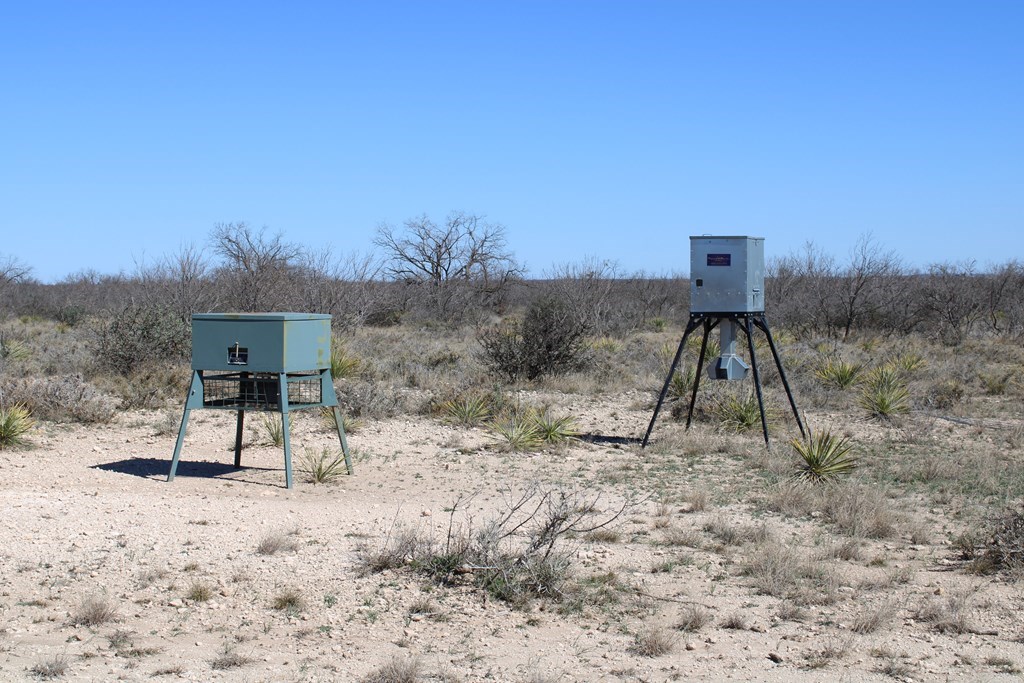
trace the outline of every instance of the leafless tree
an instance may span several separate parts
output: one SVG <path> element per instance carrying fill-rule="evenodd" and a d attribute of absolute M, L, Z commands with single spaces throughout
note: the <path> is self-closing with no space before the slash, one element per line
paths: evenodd
<path fill-rule="evenodd" d="M 489 222 L 483 216 L 457 211 L 449 214 L 440 226 L 426 215 L 406 221 L 401 229 L 384 223 L 378 226 L 375 244 L 384 250 L 386 273 L 396 280 L 425 285 L 430 296 L 434 313 L 447 321 L 459 316 L 460 294 L 471 293 L 479 295 L 488 303 L 499 302 L 510 280 L 521 277 L 523 270 L 507 246 L 505 226 Z"/>
<path fill-rule="evenodd" d="M 766 275 L 766 303 L 773 318 L 794 330 L 830 335 L 835 329 L 836 300 L 834 284 L 839 272 L 833 257 L 823 252 L 812 242 L 807 242 L 801 252 L 792 253 L 769 262 Z"/>
<path fill-rule="evenodd" d="M 837 301 L 838 324 L 842 330 L 844 340 L 848 338 L 854 326 L 879 313 L 890 297 L 894 295 L 903 267 L 894 252 L 883 250 L 869 232 L 859 238 L 851 252 L 850 262 L 834 281 Z"/>
<path fill-rule="evenodd" d="M 363 255 L 353 252 L 338 259 L 329 248 L 306 252 L 301 259 L 297 277 L 303 310 L 332 314 L 332 323 L 339 328 L 350 328 L 360 325 L 373 315 L 388 307 L 387 289 L 381 279 L 382 265 L 380 259 L 374 254 Z"/>
<path fill-rule="evenodd" d="M 193 244 L 187 244 L 182 246 L 176 254 L 166 255 L 153 266 L 137 266 L 136 277 L 142 290 L 145 305 L 169 311 L 187 326 L 193 313 L 210 311 L 218 306 L 218 292 L 213 281 L 213 268 L 201 249 Z"/>
<path fill-rule="evenodd" d="M 923 281 L 918 293 L 920 297 L 920 315 L 927 329 L 935 330 L 944 343 L 952 345 L 960 343 L 972 330 L 982 315 L 984 308 L 980 280 L 973 259 L 959 262 L 947 262 L 929 265 L 928 275 Z"/>
<path fill-rule="evenodd" d="M 0 294 L 2 294 L 9 286 L 27 279 L 31 272 L 31 268 L 21 262 L 13 256 L 4 256 L 0 258 Z"/>
<path fill-rule="evenodd" d="M 211 234 L 212 250 L 223 260 L 217 276 L 218 284 L 222 285 L 226 303 L 240 311 L 275 310 L 288 301 L 290 285 L 289 277 L 294 271 L 303 252 L 301 247 L 284 241 L 281 232 L 269 233 L 266 227 L 256 230 L 243 222 L 217 224 Z"/>

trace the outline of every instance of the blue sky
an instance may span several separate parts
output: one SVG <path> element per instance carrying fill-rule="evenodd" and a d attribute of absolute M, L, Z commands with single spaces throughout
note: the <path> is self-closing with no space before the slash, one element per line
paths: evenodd
<path fill-rule="evenodd" d="M 289 241 L 342 252 L 370 250 L 375 227 L 426 213 L 437 219 L 456 208 L 505 224 L 511 248 L 534 274 L 589 256 L 616 261 L 626 271 L 685 272 L 692 233 L 764 235 L 768 257 L 794 252 L 809 240 L 841 260 L 865 232 L 913 266 L 971 258 L 982 265 L 1024 256 L 1024 2 L 643 2 L 343 2 L 247 3 L 41 2 L 0 5 L 0 254 L 16 256 L 47 282 L 87 268 L 110 274 L 206 240 L 215 223 L 239 221 L 283 231 Z"/>

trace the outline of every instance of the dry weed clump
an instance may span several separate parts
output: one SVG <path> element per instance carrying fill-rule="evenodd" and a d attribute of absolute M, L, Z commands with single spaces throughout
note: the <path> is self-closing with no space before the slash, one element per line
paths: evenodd
<path fill-rule="evenodd" d="M 298 529 L 286 532 L 278 530 L 267 533 L 260 541 L 256 549 L 257 554 L 261 555 L 270 556 L 280 552 L 291 552 L 297 550 L 299 546 L 298 542 L 295 537 L 298 533 Z"/>
<path fill-rule="evenodd" d="M 759 593 L 785 599 L 789 599 L 801 604 L 829 604 L 835 601 L 838 587 L 838 579 L 828 565 L 808 558 L 804 550 L 774 541 L 761 543 L 751 548 L 742 567 L 742 574 L 750 578 L 755 588 Z"/>
<path fill-rule="evenodd" d="M 931 624 L 935 630 L 941 633 L 961 634 L 973 632 L 973 628 L 970 621 L 970 615 L 973 610 L 972 598 L 977 589 L 969 588 L 952 592 L 945 598 L 930 598 L 918 606 L 915 616 L 920 621 Z"/>
<path fill-rule="evenodd" d="M 218 655 L 209 663 L 213 669 L 220 671 L 234 669 L 245 666 L 253 661 L 252 658 L 238 652 L 236 646 L 232 644 L 226 644 Z"/>
<path fill-rule="evenodd" d="M 676 625 L 677 629 L 684 632 L 695 632 L 699 631 L 713 621 L 713 617 L 711 613 L 707 608 L 700 605 L 686 605 L 681 611 L 679 620 Z"/>
<path fill-rule="evenodd" d="M 864 635 L 877 632 L 888 624 L 896 615 L 898 608 L 897 602 L 890 600 L 885 600 L 880 603 L 866 608 L 856 615 L 851 625 L 851 630 L 855 633 Z"/>
<path fill-rule="evenodd" d="M 35 676 L 44 680 L 49 680 L 64 677 L 67 673 L 70 665 L 67 656 L 58 654 L 38 661 L 30 667 L 29 671 Z"/>
<path fill-rule="evenodd" d="M 634 636 L 634 640 L 628 651 L 641 656 L 650 657 L 658 657 L 670 653 L 674 648 L 678 639 L 675 634 L 660 626 L 646 627 Z"/>
<path fill-rule="evenodd" d="M 71 616 L 70 624 L 75 625 L 96 626 L 118 619 L 118 611 L 116 603 L 106 595 L 94 595 L 85 597 Z"/>
<path fill-rule="evenodd" d="M 421 661 L 416 657 L 401 659 L 395 657 L 360 679 L 360 683 L 416 683 L 421 677 L 423 667 Z"/>
<path fill-rule="evenodd" d="M 892 509 L 889 501 L 878 488 L 859 483 L 851 483 L 830 488 L 828 495 L 820 498 L 823 514 L 841 531 L 849 536 L 878 539 L 893 537 L 897 532 L 899 517 Z"/>
<path fill-rule="evenodd" d="M 361 570 L 365 573 L 406 567 L 423 574 L 441 585 L 469 581 L 499 599 L 517 606 L 525 606 L 533 597 L 544 597 L 557 601 L 564 599 L 572 571 L 573 556 L 564 547 L 569 539 L 582 537 L 613 524 L 626 508 L 625 504 L 616 511 L 600 513 L 597 497 L 587 498 L 583 493 L 558 487 L 546 487 L 534 484 L 527 487 L 520 495 L 505 495 L 505 509 L 480 525 L 456 523 L 456 513 L 463 511 L 464 500 L 460 498 L 451 506 L 448 527 L 443 540 L 400 525 L 393 525 L 380 547 L 364 551 Z"/>

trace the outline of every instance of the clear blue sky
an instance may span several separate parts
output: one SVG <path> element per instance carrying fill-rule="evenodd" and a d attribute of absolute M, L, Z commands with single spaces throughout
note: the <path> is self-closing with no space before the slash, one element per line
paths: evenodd
<path fill-rule="evenodd" d="M 0 252 L 29 264 L 47 282 L 84 268 L 113 273 L 205 239 L 217 222 L 245 221 L 283 231 L 289 241 L 346 252 L 369 250 L 376 225 L 426 213 L 440 220 L 451 208 L 480 213 L 506 226 L 511 247 L 534 274 L 587 256 L 616 260 L 625 270 L 686 271 L 689 235 L 707 233 L 764 235 L 769 257 L 797 250 L 808 240 L 841 259 L 864 232 L 914 265 L 972 258 L 983 264 L 1024 257 L 1024 2 L 921 1 L 697 2 L 592 1 L 494 2 L 41 2 L 0 4 Z"/>

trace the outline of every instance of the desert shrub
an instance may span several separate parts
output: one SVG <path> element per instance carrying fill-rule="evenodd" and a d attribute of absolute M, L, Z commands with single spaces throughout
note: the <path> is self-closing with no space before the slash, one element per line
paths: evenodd
<path fill-rule="evenodd" d="M 990 523 L 988 536 L 983 548 L 978 557 L 982 569 L 1017 571 L 1024 569 L 1024 508 L 1005 512 Z"/>
<path fill-rule="evenodd" d="M 411 408 L 409 400 L 403 393 L 386 384 L 381 382 L 358 380 L 349 380 L 335 384 L 338 394 L 339 403 L 345 415 L 360 418 L 373 418 L 378 419 L 387 418 L 410 412 Z"/>
<path fill-rule="evenodd" d="M 180 316 L 169 310 L 154 306 L 141 306 L 132 304 L 99 322 L 96 331 L 96 358 L 103 367 L 128 376 L 148 363 L 163 363 L 187 358 L 190 347 L 190 329 Z"/>
<path fill-rule="evenodd" d="M 213 589 L 206 583 L 199 581 L 194 581 L 189 587 L 186 592 L 185 597 L 194 602 L 200 603 L 209 601 L 213 596 Z"/>
<path fill-rule="evenodd" d="M 945 379 L 934 384 L 930 389 L 927 400 L 928 404 L 938 409 L 947 409 L 952 407 L 961 402 L 966 394 L 966 388 L 963 383 L 956 379 Z"/>
<path fill-rule="evenodd" d="M 807 439 L 792 439 L 791 444 L 800 459 L 796 466 L 798 476 L 811 482 L 818 483 L 833 481 L 850 473 L 857 466 L 857 458 L 849 454 L 852 446 L 846 438 L 834 435 L 827 429 L 814 434 L 809 432 Z"/>
<path fill-rule="evenodd" d="M 447 532 L 442 540 L 402 527 L 392 528 L 380 548 L 363 550 L 362 561 L 364 571 L 379 571 L 407 567 L 440 584 L 448 584 L 468 580 L 494 597 L 518 607 L 526 606 L 536 596 L 558 601 L 565 597 L 572 572 L 573 555 L 563 547 L 568 538 L 586 535 L 613 523 L 624 512 L 625 506 L 604 515 L 597 510 L 597 498 L 586 498 L 582 492 L 530 485 L 517 498 L 506 497 L 504 510 L 481 524 L 456 524 L 456 513 L 463 509 L 461 498 L 452 505 Z"/>
<path fill-rule="evenodd" d="M 548 375 L 554 375 L 580 369 L 589 362 L 591 349 L 587 343 L 588 328 L 585 321 L 575 317 L 564 302 L 552 297 L 544 297 L 531 304 L 522 320 L 510 319 L 499 325 L 480 331 L 477 338 L 482 350 L 481 359 L 489 369 L 512 382 L 522 379 L 532 381 Z"/>
<path fill-rule="evenodd" d="M 36 425 L 25 405 L 15 404 L 5 407 L 0 407 L 0 450 L 21 446 L 25 444 L 24 436 Z"/>
<path fill-rule="evenodd" d="M 6 400 L 26 406 L 35 419 L 59 422 L 107 423 L 112 420 L 116 412 L 116 400 L 100 391 L 91 384 L 82 379 L 81 375 L 65 375 L 57 377 L 44 377 L 16 379 L 4 383 L 2 388 Z"/>

